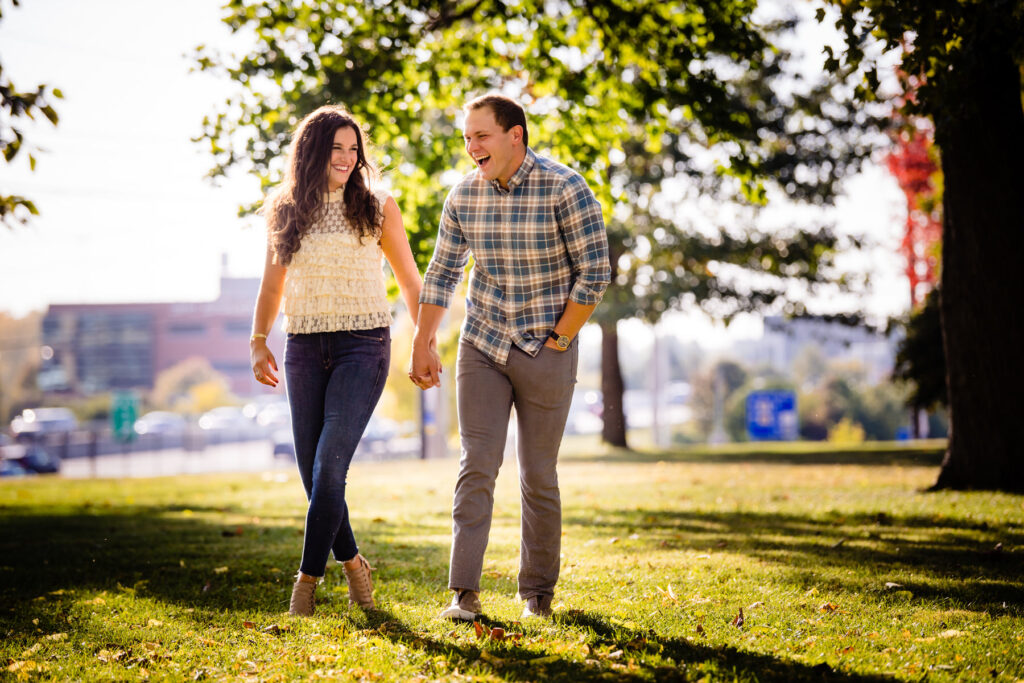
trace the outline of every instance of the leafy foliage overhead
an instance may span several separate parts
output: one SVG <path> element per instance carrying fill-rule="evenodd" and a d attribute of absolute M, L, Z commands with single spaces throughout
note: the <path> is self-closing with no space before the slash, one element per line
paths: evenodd
<path fill-rule="evenodd" d="M 35 119 L 39 114 L 55 126 L 59 118 L 53 107 L 53 100 L 63 98 L 60 90 L 44 85 L 39 85 L 33 90 L 20 91 L 0 64 L 0 150 L 4 163 L 11 163 L 23 150 L 27 153 L 30 166 L 34 171 L 36 163 L 35 150 L 25 142 L 25 136 L 22 128 L 18 123 L 18 119 Z M 17 195 L 7 195 L 0 191 L 0 222 L 9 226 L 13 223 L 25 223 L 30 215 L 38 215 L 38 209 L 30 199 Z M 3 19 L 3 4 L 0 2 L 0 19 Z M 19 4 L 19 0 L 11 0 L 16 8 Z"/>
<path fill-rule="evenodd" d="M 305 113 L 328 101 L 344 104 L 371 129 L 371 138 L 381 147 L 421 265 L 429 256 L 449 169 L 468 170 L 456 124 L 465 100 L 493 89 L 519 96 L 530 114 L 531 144 L 583 173 L 598 193 L 610 224 L 623 287 L 604 309 L 608 315 L 656 315 L 681 301 L 714 302 L 707 310 L 725 316 L 775 301 L 788 290 L 787 279 L 835 279 L 824 261 L 840 242 L 828 228 L 750 235 L 745 226 L 731 226 L 717 237 L 696 233 L 670 212 L 654 210 L 655 198 L 681 191 L 665 181 L 679 178 L 699 192 L 759 205 L 773 185 L 789 197 L 816 202 L 828 201 L 836 192 L 838 179 L 871 152 L 860 133 L 879 122 L 832 92 L 830 84 L 806 84 L 788 70 L 788 54 L 774 45 L 773 38 L 793 28 L 793 19 L 754 21 L 754 0 L 663 2 L 652 0 L 495 0 L 345 3 L 328 1 L 230 0 L 223 20 L 239 35 L 254 38 L 247 53 L 236 57 L 200 45 L 195 58 L 200 69 L 225 72 L 241 86 L 204 125 L 202 137 L 215 161 L 212 176 L 240 166 L 258 174 L 266 185 L 276 181 L 290 130 Z M 761 274 L 769 286 L 740 285 L 713 274 L 718 260 Z"/>

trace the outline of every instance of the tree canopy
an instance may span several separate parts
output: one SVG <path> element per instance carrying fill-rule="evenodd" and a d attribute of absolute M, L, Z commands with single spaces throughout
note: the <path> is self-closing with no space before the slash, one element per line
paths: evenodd
<path fill-rule="evenodd" d="M 25 135 L 18 119 L 33 119 L 40 115 L 54 125 L 58 124 L 58 115 L 53 106 L 53 100 L 62 98 L 61 90 L 40 84 L 33 89 L 20 91 L 0 64 L 0 152 L 5 163 L 10 163 L 22 152 L 26 152 L 32 171 L 36 164 L 35 149 L 25 141 Z M 16 222 L 25 223 L 30 215 L 38 215 L 38 209 L 30 199 L 20 195 L 7 195 L 0 191 L 0 222 L 9 226 Z M 4 3 L 0 2 L 0 21 L 3 17 Z M 11 0 L 14 7 L 19 6 L 19 0 Z"/>
<path fill-rule="evenodd" d="M 675 222 L 646 208 L 666 178 L 689 178 L 704 192 L 727 193 L 753 203 L 763 202 L 768 184 L 793 197 L 821 201 L 834 195 L 837 180 L 871 150 L 856 133 L 873 121 L 849 103 L 825 97 L 828 86 L 778 87 L 787 78 L 785 56 L 770 40 L 774 34 L 792 27 L 793 20 L 753 21 L 753 1 L 666 3 L 654 1 L 575 0 L 562 2 L 476 0 L 472 2 L 373 2 L 365 4 L 284 0 L 230 1 L 223 18 L 233 31 L 254 38 L 247 55 L 233 56 L 200 46 L 196 58 L 199 68 L 224 71 L 241 86 L 204 125 L 203 136 L 215 161 L 214 176 L 238 165 L 256 173 L 268 184 L 276 181 L 289 132 L 301 116 L 326 101 L 342 103 L 367 124 L 388 165 L 422 265 L 429 255 L 449 168 L 468 169 L 456 128 L 462 102 L 489 89 L 515 93 L 527 108 L 536 145 L 583 173 L 596 189 L 610 223 L 617 216 L 632 234 L 638 214 L 650 214 L 651 234 L 666 235 Z M 743 266 L 778 275 L 804 251 L 771 249 L 787 240 L 759 237 L 742 256 Z M 809 233 L 793 233 L 794 240 L 821 244 L 817 257 L 836 245 L 818 229 Z M 732 242 L 709 258 L 736 253 Z M 665 248 L 677 251 L 682 245 L 669 239 Z"/>

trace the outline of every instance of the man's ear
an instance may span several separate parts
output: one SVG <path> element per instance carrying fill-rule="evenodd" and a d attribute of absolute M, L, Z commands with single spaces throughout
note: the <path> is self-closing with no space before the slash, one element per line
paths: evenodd
<path fill-rule="evenodd" d="M 523 127 L 520 125 L 516 125 L 511 129 L 513 136 L 515 142 L 521 142 L 523 138 Z"/>

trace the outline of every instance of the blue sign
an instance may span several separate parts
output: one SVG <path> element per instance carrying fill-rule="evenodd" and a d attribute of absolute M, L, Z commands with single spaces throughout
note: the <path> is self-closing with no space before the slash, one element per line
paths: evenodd
<path fill-rule="evenodd" d="M 785 390 L 772 390 L 770 391 L 754 391 L 747 395 L 746 404 L 747 432 L 752 441 L 774 440 L 788 441 L 798 439 L 798 423 L 795 392 Z"/>

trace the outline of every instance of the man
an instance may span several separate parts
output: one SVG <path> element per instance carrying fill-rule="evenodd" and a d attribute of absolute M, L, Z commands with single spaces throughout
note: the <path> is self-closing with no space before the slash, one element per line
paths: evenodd
<path fill-rule="evenodd" d="M 505 96 L 487 95 L 465 105 L 465 148 L 477 166 L 451 190 L 444 205 L 434 254 L 425 275 L 418 322 L 413 344 L 410 379 L 422 388 L 439 385 L 440 361 L 431 343 L 471 254 L 474 258 L 456 368 L 457 400 L 462 451 L 453 504 L 453 539 L 448 587 L 456 593 L 440 617 L 472 621 L 482 612 L 478 592 L 491 521 L 495 480 L 502 460 L 511 408 L 515 406 L 518 430 L 517 447 L 522 503 L 519 597 L 527 602 L 522 617 L 548 617 L 559 572 L 561 517 L 556 461 L 576 378 L 578 351 L 576 336 L 602 297 L 610 279 L 606 231 L 598 202 L 580 174 L 529 149 L 525 112 L 519 104 Z"/>

